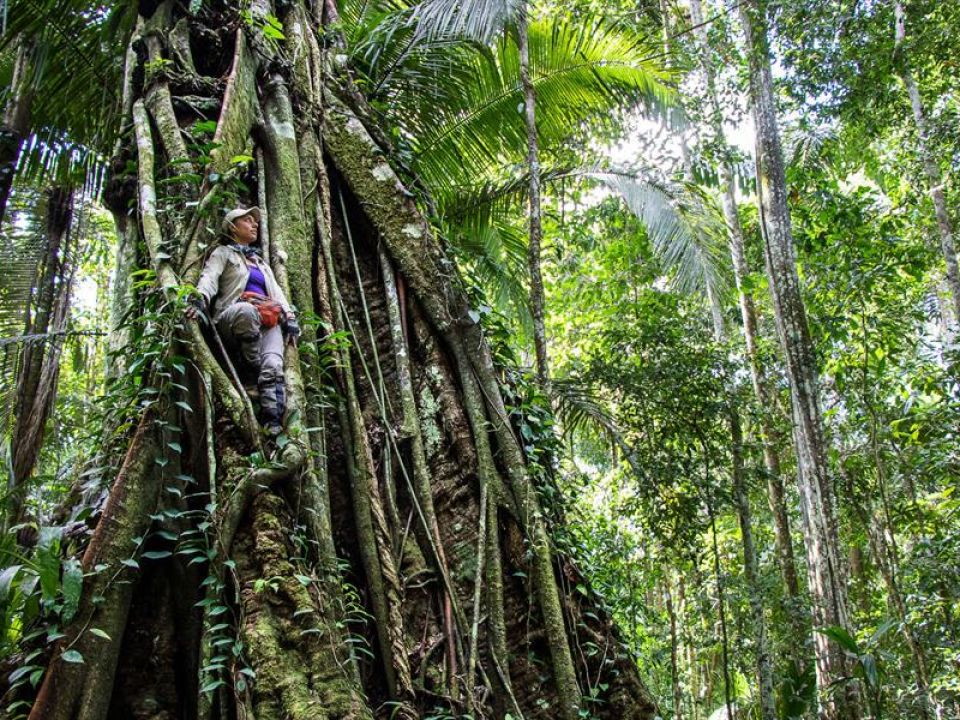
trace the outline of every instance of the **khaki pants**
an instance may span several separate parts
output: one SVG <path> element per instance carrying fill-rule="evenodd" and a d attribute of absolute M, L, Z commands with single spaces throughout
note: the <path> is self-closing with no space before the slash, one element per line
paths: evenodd
<path fill-rule="evenodd" d="M 250 303 L 239 301 L 225 309 L 217 320 L 216 327 L 243 383 L 248 386 L 256 383 L 260 394 L 261 422 L 265 425 L 282 424 L 285 407 L 285 394 L 283 364 L 283 334 L 279 325 L 263 330 L 258 310 Z"/>

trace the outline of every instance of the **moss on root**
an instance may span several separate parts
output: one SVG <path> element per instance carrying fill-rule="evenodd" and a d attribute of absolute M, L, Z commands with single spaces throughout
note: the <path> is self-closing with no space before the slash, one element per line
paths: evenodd
<path fill-rule="evenodd" d="M 332 616 L 334 608 L 321 605 L 319 587 L 292 558 L 297 554 L 290 537 L 291 517 L 281 498 L 265 492 L 253 501 L 249 527 L 242 529 L 236 543 L 236 561 L 242 585 L 240 591 L 243 620 L 241 632 L 256 678 L 254 682 L 254 708 L 258 720 L 274 718 L 278 720 L 313 720 L 321 718 L 371 718 L 361 690 L 349 680 L 349 657 L 341 632 Z"/>

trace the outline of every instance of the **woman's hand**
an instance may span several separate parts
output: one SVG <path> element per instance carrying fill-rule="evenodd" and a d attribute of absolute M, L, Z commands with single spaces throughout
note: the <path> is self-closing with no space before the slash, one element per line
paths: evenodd
<path fill-rule="evenodd" d="M 185 307 L 184 312 L 185 317 L 190 320 L 195 320 L 203 316 L 206 311 L 206 307 L 202 298 L 196 297 L 190 300 L 188 305 Z"/>
<path fill-rule="evenodd" d="M 297 346 L 297 341 L 301 333 L 298 323 L 294 317 L 288 317 L 285 324 L 285 328 L 287 336 L 287 341 L 295 347 Z"/>

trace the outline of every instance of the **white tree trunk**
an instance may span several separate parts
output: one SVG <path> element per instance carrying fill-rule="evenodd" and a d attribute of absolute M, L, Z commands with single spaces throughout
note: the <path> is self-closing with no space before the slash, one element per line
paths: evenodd
<path fill-rule="evenodd" d="M 783 349 L 791 392 L 793 428 L 814 627 L 839 626 L 849 631 L 845 581 L 839 556 L 835 497 L 827 466 L 814 351 L 807 324 L 795 259 L 788 205 L 785 172 L 779 135 L 763 3 L 754 0 L 741 4 L 740 10 L 751 71 L 751 102 L 756 131 L 757 180 L 766 263 L 779 338 Z M 852 720 L 859 717 L 859 696 L 855 685 L 844 680 L 852 675 L 843 648 L 821 633 L 814 640 L 820 716 L 823 720 Z M 843 688 L 832 687 L 839 682 Z"/>

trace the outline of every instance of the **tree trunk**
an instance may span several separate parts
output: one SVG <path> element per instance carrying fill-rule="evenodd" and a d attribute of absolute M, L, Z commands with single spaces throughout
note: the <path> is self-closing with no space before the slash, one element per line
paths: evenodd
<path fill-rule="evenodd" d="M 193 43 L 212 52 L 187 63 L 163 45 L 127 56 L 139 65 L 156 52 L 172 63 L 150 63 L 130 105 L 136 144 L 121 147 L 120 157 L 137 160 L 137 178 L 114 177 L 110 207 L 137 206 L 136 230 L 147 248 L 160 292 L 171 300 L 181 282 L 194 282 L 202 264 L 200 243 L 213 243 L 225 206 L 266 198 L 271 263 L 305 322 L 299 348 L 287 345 L 285 363 L 289 402 L 285 434 L 269 465 L 247 400 L 218 362 L 215 337 L 170 310 L 171 354 L 141 366 L 145 386 L 160 390 L 138 427 L 84 558 L 94 574 L 87 589 L 106 600 L 86 600 L 52 656 L 30 720 L 103 720 L 108 717 L 193 718 L 415 718 L 446 713 L 483 718 L 578 718 L 582 691 L 598 689 L 595 718 L 647 719 L 657 712 L 609 617 L 583 594 L 562 592 L 560 579 L 579 576 L 571 560 L 554 552 L 548 525 L 505 408 L 489 348 L 450 269 L 452 265 L 390 163 L 391 148 L 380 145 L 364 103 L 332 68 L 323 44 L 331 36 L 311 31 L 321 10 L 295 2 L 271 7 L 261 2 L 250 5 L 252 23 L 241 22 L 236 11 L 208 3 L 190 24 Z M 198 119 L 189 104 L 172 102 L 182 92 L 196 93 L 190 67 L 210 78 L 227 77 L 222 91 L 215 149 L 191 204 L 175 197 L 184 158 L 181 138 Z M 170 2 L 142 22 L 143 36 L 164 39 L 184 10 Z M 270 11 L 282 20 L 284 40 L 269 40 L 259 29 Z M 576 640 L 583 637 L 606 651 L 588 658 Z M 68 648 L 86 656 L 84 664 L 69 663 Z M 235 159 L 263 155 L 260 169 Z M 158 293 L 140 289 L 142 303 Z"/>
<path fill-rule="evenodd" d="M 21 40 L 17 44 L 17 52 L 12 75 L 9 94 L 0 127 L 0 225 L 4 221 L 6 207 L 12 188 L 15 173 L 23 142 L 29 130 L 32 95 L 29 84 L 30 66 L 33 47 L 29 41 Z"/>
<path fill-rule="evenodd" d="M 734 499 L 741 532 L 741 541 L 750 613 L 754 628 L 756 671 L 760 703 L 760 716 L 762 720 L 777 720 L 774 688 L 771 650 L 769 645 L 766 620 L 764 614 L 759 577 L 757 556 L 753 538 L 752 518 L 743 462 L 743 440 L 739 414 L 736 406 L 730 406 L 729 411 L 731 434 L 732 472 Z"/>
<path fill-rule="evenodd" d="M 850 632 L 844 577 L 839 555 L 835 497 L 827 466 L 813 347 L 807 325 L 795 260 L 787 197 L 785 172 L 780 143 L 766 29 L 765 4 L 755 0 L 741 4 L 740 9 L 751 69 L 751 102 L 757 136 L 757 179 L 766 262 L 778 333 L 785 357 L 793 411 L 793 428 L 812 606 L 812 618 L 815 627 L 839 626 Z M 815 653 L 821 717 L 826 720 L 859 718 L 859 700 L 856 686 L 844 679 L 851 676 L 843 648 L 823 634 L 816 634 Z M 838 681 L 845 683 L 841 692 L 831 686 Z"/>
<path fill-rule="evenodd" d="M 45 251 L 35 296 L 29 300 L 32 306 L 24 332 L 26 337 L 20 357 L 15 408 L 16 420 L 12 435 L 13 462 L 5 528 L 9 529 L 23 521 L 29 481 L 35 467 L 43 441 L 45 428 L 54 402 L 59 375 L 59 363 L 69 316 L 73 274 L 73 266 L 69 258 L 73 199 L 72 189 L 54 188 L 46 196 Z"/>
<path fill-rule="evenodd" d="M 717 593 L 717 604 L 721 638 L 721 663 L 722 671 L 724 704 L 726 711 L 726 717 L 731 719 L 735 717 L 733 708 L 732 685 L 729 656 L 729 640 L 726 611 L 725 584 L 721 567 L 716 524 L 716 514 L 711 486 L 712 480 L 708 466 L 704 479 L 705 495 L 705 501 L 709 522 L 714 575 Z M 703 450 L 705 454 L 709 452 L 707 445 L 703 442 Z M 705 696 L 709 699 L 710 693 Z"/>
<path fill-rule="evenodd" d="M 760 437 L 767 476 L 767 496 L 774 522 L 774 535 L 779 566 L 784 585 L 793 640 L 789 651 L 796 673 L 802 672 L 806 656 L 805 643 L 795 642 L 799 638 L 809 638 L 809 625 L 802 611 L 803 604 L 797 574 L 777 442 L 778 434 L 772 412 L 773 405 L 758 350 L 758 326 L 753 294 L 744 284 L 749 272 L 746 261 L 744 238 L 735 196 L 733 170 L 728 159 L 724 157 L 720 165 L 721 199 L 739 304 L 748 365 L 760 420 Z M 723 130 L 723 112 L 717 97 L 714 72 L 700 0 L 691 0 L 691 21 L 696 28 L 710 106 L 712 129 L 716 140 L 725 151 L 727 147 Z"/>
<path fill-rule="evenodd" d="M 919 89 L 911 71 L 904 43 L 906 36 L 906 13 L 901 0 L 894 0 L 895 24 L 895 61 L 898 73 L 907 91 L 917 132 L 918 140 L 917 151 L 920 157 L 928 185 L 928 191 L 933 202 L 938 230 L 940 237 L 941 251 L 944 257 L 946 270 L 946 280 L 952 300 L 953 323 L 960 323 L 960 272 L 953 235 L 952 225 L 943 188 L 943 179 L 939 165 L 930 147 L 929 129 Z"/>
<path fill-rule="evenodd" d="M 542 389 L 549 394 L 549 368 L 545 322 L 545 300 L 541 269 L 541 252 L 542 230 L 539 149 L 536 121 L 536 95 L 530 72 L 527 8 L 525 4 L 520 11 L 517 24 L 521 82 L 524 94 L 524 110 L 528 145 L 527 160 L 529 176 L 529 224 L 528 265 L 530 288 L 530 307 L 533 323 L 537 378 Z"/>
<path fill-rule="evenodd" d="M 664 581 L 665 597 L 670 627 L 671 653 L 671 682 L 673 705 L 673 719 L 682 720 L 683 716 L 683 695 L 680 681 L 679 660 L 680 648 L 677 621 L 677 615 L 674 603 L 670 575 L 668 574 Z"/>

